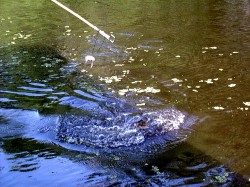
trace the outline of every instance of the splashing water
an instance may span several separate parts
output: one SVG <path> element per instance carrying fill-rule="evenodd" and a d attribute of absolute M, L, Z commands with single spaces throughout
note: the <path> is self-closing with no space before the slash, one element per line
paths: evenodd
<path fill-rule="evenodd" d="M 187 120 L 188 116 L 184 113 L 180 111 L 173 108 L 168 109 L 145 113 L 141 115 L 132 116 L 123 114 L 111 118 L 107 118 L 103 120 L 90 118 L 86 116 L 68 115 L 60 117 L 59 124 L 57 130 L 57 137 L 59 141 L 63 141 L 68 143 L 77 144 L 82 144 L 90 146 L 115 148 L 123 146 L 128 147 L 128 146 L 137 145 L 144 143 L 148 138 L 160 136 L 164 137 L 167 134 L 172 131 L 178 130 L 184 126 Z"/>

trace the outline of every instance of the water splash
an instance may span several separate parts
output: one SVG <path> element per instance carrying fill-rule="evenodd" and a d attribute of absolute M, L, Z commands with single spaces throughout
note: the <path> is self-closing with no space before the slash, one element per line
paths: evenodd
<path fill-rule="evenodd" d="M 57 130 L 57 137 L 59 141 L 61 141 L 73 144 L 83 144 L 89 146 L 99 147 L 103 148 L 107 148 L 127 147 L 135 145 L 139 145 L 145 142 L 149 138 L 160 136 L 165 137 L 169 132 L 177 130 L 183 127 L 188 118 L 187 114 L 178 110 L 174 108 L 167 109 L 151 112 L 147 112 L 141 115 L 130 115 L 122 114 L 115 116 L 111 118 L 101 119 L 95 119 L 85 116 L 70 115 L 62 116 L 60 118 Z"/>

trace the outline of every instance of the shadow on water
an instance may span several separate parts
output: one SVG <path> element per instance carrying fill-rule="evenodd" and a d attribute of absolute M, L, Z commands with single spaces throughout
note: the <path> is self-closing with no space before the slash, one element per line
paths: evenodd
<path fill-rule="evenodd" d="M 7 51 L 0 54 L 7 59 L 2 58 L 1 74 L 2 84 L 0 92 L 2 100 L 1 105 L 0 125 L 1 131 L 0 135 L 1 155 L 0 169 L 1 173 L 1 186 L 31 186 L 35 184 L 54 186 L 60 185 L 73 186 L 184 186 L 242 186 L 247 185 L 247 181 L 212 158 L 184 141 L 175 143 L 166 149 L 158 152 L 152 149 L 149 157 L 144 157 L 144 153 L 135 148 L 130 153 L 128 148 L 121 151 L 107 148 L 103 151 L 87 151 L 79 147 L 75 149 L 73 145 L 60 144 L 50 131 L 50 127 L 55 127 L 59 115 L 64 115 L 68 113 L 82 115 L 87 115 L 85 111 L 96 109 L 100 110 L 101 103 L 113 97 L 115 102 L 123 102 L 105 91 L 105 87 L 101 86 L 90 77 L 75 70 L 77 64 L 68 62 L 52 47 L 42 46 L 11 48 L 13 56 L 9 56 Z M 44 136 L 41 129 L 49 135 Z"/>

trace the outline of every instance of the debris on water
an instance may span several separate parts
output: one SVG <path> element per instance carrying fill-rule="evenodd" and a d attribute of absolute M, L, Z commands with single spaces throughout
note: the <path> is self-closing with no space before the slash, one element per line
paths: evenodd
<path fill-rule="evenodd" d="M 134 81 L 132 82 L 131 83 L 131 84 L 142 83 L 142 81 Z"/>
<path fill-rule="evenodd" d="M 224 107 L 218 106 L 213 106 L 215 107 L 211 107 L 214 108 L 216 110 L 224 110 Z"/>
<path fill-rule="evenodd" d="M 222 67 L 221 69 L 220 67 L 219 71 L 223 71 Z"/>
<path fill-rule="evenodd" d="M 145 103 L 139 103 L 137 104 L 135 105 L 137 106 L 145 106 Z"/>
<path fill-rule="evenodd" d="M 126 49 L 130 50 L 136 50 L 138 48 L 134 47 L 130 47 Z"/>
<path fill-rule="evenodd" d="M 243 102 L 244 105 L 249 106 L 250 106 L 250 102 Z"/>
<path fill-rule="evenodd" d="M 136 60 L 132 57 L 129 57 L 129 58 L 128 62 L 132 62 Z"/>
<path fill-rule="evenodd" d="M 125 65 L 126 64 L 115 64 L 116 67 L 121 67 Z"/>
<path fill-rule="evenodd" d="M 179 83 L 184 81 L 177 78 L 172 78 L 174 79 L 170 79 L 175 83 Z"/>
<path fill-rule="evenodd" d="M 153 165 L 152 166 L 152 171 L 156 173 L 157 174 L 161 174 L 161 173 L 158 167 Z"/>
<path fill-rule="evenodd" d="M 112 81 L 117 82 L 119 82 L 123 79 L 120 77 L 116 76 L 113 76 L 109 77 L 103 77 L 105 78 L 101 77 L 100 78 L 99 80 L 102 81 L 104 81 L 105 83 L 109 83 L 107 84 L 114 82 Z"/>
<path fill-rule="evenodd" d="M 242 111 L 244 111 L 244 108 L 242 107 L 238 107 L 236 108 Z M 248 108 L 245 109 L 248 110 Z"/>
<path fill-rule="evenodd" d="M 213 83 L 212 79 L 208 79 L 203 82 L 206 82 L 208 84 L 213 84 Z"/>
<path fill-rule="evenodd" d="M 237 85 L 235 84 L 229 84 L 228 87 L 235 87 Z"/>
<path fill-rule="evenodd" d="M 125 74 L 129 74 L 130 72 L 130 70 L 123 70 L 124 75 Z"/>
<path fill-rule="evenodd" d="M 86 55 L 88 56 L 85 56 L 85 63 L 86 63 L 90 62 L 91 64 L 91 69 L 93 66 L 94 61 L 95 63 L 95 57 L 90 55 Z"/>
<path fill-rule="evenodd" d="M 178 58 L 182 57 L 179 55 L 174 56 L 177 58 Z"/>
<path fill-rule="evenodd" d="M 138 88 L 132 88 L 122 89 L 118 91 L 119 95 L 124 95 L 128 92 L 131 91 L 137 93 L 145 93 L 143 92 L 148 93 L 159 93 L 160 91 L 160 89 L 156 89 L 152 87 L 148 87 L 144 89 Z"/>
<path fill-rule="evenodd" d="M 231 52 L 234 54 L 238 54 L 240 52 L 236 51 Z"/>

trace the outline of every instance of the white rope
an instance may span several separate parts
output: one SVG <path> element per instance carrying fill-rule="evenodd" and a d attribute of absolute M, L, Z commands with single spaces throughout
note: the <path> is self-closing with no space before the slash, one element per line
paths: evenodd
<path fill-rule="evenodd" d="M 50 0 L 53 2 L 70 13 L 85 23 L 92 28 L 98 32 L 104 37 L 112 43 L 114 42 L 115 38 L 115 36 L 111 34 L 111 35 L 106 34 L 105 32 L 101 30 L 91 23 L 82 17 L 78 14 L 73 11 L 64 5 L 59 2 L 55 0 Z"/>

